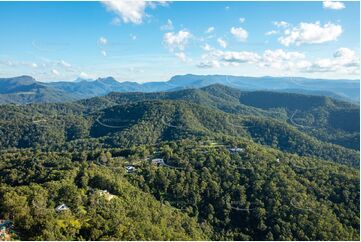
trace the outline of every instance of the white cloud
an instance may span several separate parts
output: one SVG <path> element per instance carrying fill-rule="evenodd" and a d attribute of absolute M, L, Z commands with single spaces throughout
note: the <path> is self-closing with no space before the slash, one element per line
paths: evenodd
<path fill-rule="evenodd" d="M 231 34 L 237 38 L 237 40 L 242 41 L 246 41 L 248 37 L 248 32 L 244 29 L 240 27 L 239 28 L 233 27 L 232 27 L 230 31 Z"/>
<path fill-rule="evenodd" d="M 161 30 L 168 31 L 173 30 L 174 28 L 172 21 L 169 19 L 168 19 L 166 24 L 162 26 L 161 25 Z"/>
<path fill-rule="evenodd" d="M 339 58 L 347 60 L 353 60 L 356 56 L 355 57 L 355 52 L 347 48 L 342 47 L 344 48 L 340 48 L 334 53 L 333 57 L 338 58 Z"/>
<path fill-rule="evenodd" d="M 263 71 L 281 71 L 281 73 L 285 73 L 285 71 L 295 73 L 330 73 L 336 75 L 357 75 L 360 71 L 359 67 L 360 63 L 359 55 L 352 50 L 347 48 L 340 48 L 336 50 L 331 58 L 326 58 L 314 60 L 307 60 L 305 53 L 294 51 L 286 51 L 282 49 L 276 49 L 274 50 L 268 49 L 259 54 L 255 52 L 243 51 L 225 51 L 207 48 L 206 54 L 202 55 L 201 62 L 196 66 L 199 68 L 210 68 L 224 66 L 238 66 L 242 64 L 251 64 L 263 69 Z"/>
<path fill-rule="evenodd" d="M 266 36 L 274 35 L 278 33 L 276 30 L 272 30 L 265 33 Z"/>
<path fill-rule="evenodd" d="M 105 58 L 107 56 L 107 52 L 103 50 L 102 49 L 101 53 Z"/>
<path fill-rule="evenodd" d="M 177 52 L 179 53 L 175 53 L 175 56 L 179 58 L 182 62 L 186 62 L 187 61 L 187 57 L 185 53 L 183 52 Z"/>
<path fill-rule="evenodd" d="M 63 67 L 70 68 L 71 66 L 71 64 L 63 60 L 60 60 L 59 64 L 63 66 Z"/>
<path fill-rule="evenodd" d="M 359 70 L 360 62 L 359 57 L 354 51 L 347 48 L 339 48 L 334 53 L 332 58 L 328 58 L 320 59 L 316 60 L 311 66 L 305 69 L 305 71 L 310 72 L 334 72 L 346 74 L 358 74 Z"/>
<path fill-rule="evenodd" d="M 234 65 L 236 66 L 242 63 L 254 64 L 260 67 L 265 67 L 274 69 L 283 70 L 293 68 L 298 65 L 305 64 L 300 62 L 305 60 L 305 54 L 298 52 L 287 52 L 281 49 L 275 50 L 265 50 L 262 56 L 254 52 L 244 51 L 238 51 L 240 52 L 232 51 L 226 51 L 214 50 L 207 54 L 202 57 L 203 62 L 197 66 L 204 68 L 209 67 L 212 61 L 217 61 L 219 65 L 223 65 L 225 66 L 230 65 Z"/>
<path fill-rule="evenodd" d="M 31 63 L 31 65 L 33 68 L 37 68 L 38 66 L 38 64 L 36 63 Z"/>
<path fill-rule="evenodd" d="M 201 46 L 203 50 L 207 51 L 211 51 L 214 49 L 208 44 L 204 44 L 206 45 Z"/>
<path fill-rule="evenodd" d="M 57 76 L 61 75 L 60 74 L 58 70 L 54 69 L 52 69 L 52 74 L 56 75 Z"/>
<path fill-rule="evenodd" d="M 243 18 L 239 18 L 240 23 L 244 23 L 246 19 L 242 17 Z"/>
<path fill-rule="evenodd" d="M 109 42 L 108 41 L 105 37 L 100 37 L 98 42 L 99 42 L 100 45 L 105 45 Z"/>
<path fill-rule="evenodd" d="M 207 34 L 211 33 L 216 29 L 212 26 L 208 28 L 205 32 Z"/>
<path fill-rule="evenodd" d="M 289 26 L 290 24 L 284 21 L 274 21 L 273 23 L 276 27 L 281 28 L 281 27 L 284 28 Z"/>
<path fill-rule="evenodd" d="M 146 15 L 145 11 L 146 7 L 155 7 L 154 3 L 143 1 L 145 0 L 105 0 L 101 2 L 106 6 L 107 10 L 113 12 L 118 15 L 121 20 L 125 23 L 129 23 L 140 24 L 142 23 L 144 18 Z"/>
<path fill-rule="evenodd" d="M 167 47 L 171 50 L 177 49 L 182 50 L 184 50 L 186 45 L 191 37 L 192 36 L 191 33 L 185 30 L 182 30 L 178 32 L 169 32 L 164 34 L 163 39 L 164 42 Z"/>
<path fill-rule="evenodd" d="M 88 74 L 84 72 L 80 72 L 79 77 L 83 79 L 89 79 L 93 78 L 93 76 Z"/>
<path fill-rule="evenodd" d="M 226 52 L 220 51 L 218 55 L 219 55 L 222 61 L 238 63 L 255 63 L 259 61 L 261 57 L 256 53 L 252 52 L 244 51 L 237 52 L 227 51 Z"/>
<path fill-rule="evenodd" d="M 273 50 L 268 49 L 264 51 L 263 57 L 263 61 L 268 62 L 273 62 L 281 60 L 288 60 L 301 59 L 305 58 L 305 55 L 303 53 L 297 52 L 287 52 L 281 49 Z"/>
<path fill-rule="evenodd" d="M 344 3 L 336 1 L 325 0 L 327 1 L 323 1 L 323 8 L 337 10 L 344 9 L 345 7 Z"/>
<path fill-rule="evenodd" d="M 219 61 L 213 60 L 211 61 L 206 61 L 200 62 L 197 66 L 197 67 L 202 68 L 219 68 L 221 65 Z"/>
<path fill-rule="evenodd" d="M 221 38 L 218 38 L 217 41 L 219 45 L 223 48 L 226 48 L 227 46 L 227 42 Z"/>
<path fill-rule="evenodd" d="M 303 53 L 297 52 L 288 52 L 281 49 L 272 50 L 268 49 L 266 50 L 265 50 L 263 54 L 262 59 L 258 64 L 263 67 L 270 67 L 274 69 L 276 69 L 285 70 L 294 68 L 298 65 L 305 65 L 304 58 L 305 60 L 305 56 Z"/>
<path fill-rule="evenodd" d="M 315 44 L 322 43 L 335 40 L 341 35 L 342 31 L 342 26 L 337 24 L 330 23 L 324 24 L 322 27 L 319 22 L 313 23 L 307 23 L 301 22 L 299 25 L 291 29 L 287 29 L 284 33 L 284 35 L 279 38 L 279 42 L 283 45 L 288 46 L 294 44 L 298 46 L 302 44 Z"/>

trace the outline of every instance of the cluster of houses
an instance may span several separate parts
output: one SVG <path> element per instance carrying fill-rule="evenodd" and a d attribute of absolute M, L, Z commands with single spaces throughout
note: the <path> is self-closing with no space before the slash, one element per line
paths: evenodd
<path fill-rule="evenodd" d="M 102 195 L 107 201 L 111 201 L 112 199 L 116 197 L 116 196 L 110 193 L 106 190 L 100 190 L 98 191 L 101 197 Z M 70 210 L 70 209 L 65 203 L 63 203 L 59 205 L 55 208 L 56 213 L 57 212 L 61 212 Z M 1 219 L 0 222 L 1 223 Z M 1 226 L 3 224 L 0 225 Z M 0 240 L 1 242 L 1 238 Z"/>

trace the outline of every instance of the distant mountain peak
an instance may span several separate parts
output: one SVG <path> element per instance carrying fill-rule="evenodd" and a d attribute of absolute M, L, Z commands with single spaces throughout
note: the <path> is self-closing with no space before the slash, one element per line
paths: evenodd
<path fill-rule="evenodd" d="M 82 82 L 91 82 L 95 80 L 91 79 L 87 79 L 79 77 L 72 82 L 79 82 L 77 83 Z"/>
<path fill-rule="evenodd" d="M 100 82 L 111 83 L 119 83 L 114 77 L 108 76 L 109 77 L 101 78 L 96 79 L 96 81 Z"/>
<path fill-rule="evenodd" d="M 23 78 L 35 80 L 32 76 L 28 75 L 22 75 L 14 78 Z"/>
<path fill-rule="evenodd" d="M 16 83 L 28 84 L 35 83 L 36 81 L 32 76 L 26 75 L 20 75 L 22 76 L 18 76 L 10 78 L 0 78 L 0 81 L 4 81 Z"/>

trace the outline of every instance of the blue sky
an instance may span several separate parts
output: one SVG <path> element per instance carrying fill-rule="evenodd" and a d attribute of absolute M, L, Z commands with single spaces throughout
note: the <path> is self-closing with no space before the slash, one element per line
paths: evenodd
<path fill-rule="evenodd" d="M 139 82 L 158 81 L 165 81 L 174 75 L 191 73 L 196 74 L 221 74 L 255 76 L 300 76 L 316 78 L 339 78 L 354 79 L 359 77 L 360 31 L 359 2 L 181 2 L 145 2 L 138 0 L 120 0 L 103 2 L 0 2 L 0 77 L 30 75 L 41 81 L 73 80 L 79 77 L 92 78 L 112 76 L 121 81 L 135 81 Z"/>

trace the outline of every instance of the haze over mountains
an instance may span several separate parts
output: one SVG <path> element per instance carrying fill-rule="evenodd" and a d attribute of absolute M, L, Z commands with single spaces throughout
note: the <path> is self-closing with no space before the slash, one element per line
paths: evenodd
<path fill-rule="evenodd" d="M 278 77 L 247 77 L 216 75 L 205 75 L 180 75 L 172 77 L 168 82 L 150 82 L 142 84 L 134 82 L 118 82 L 113 77 L 99 78 L 95 80 L 88 80 L 78 79 L 72 82 L 39 82 L 29 76 L 22 76 L 10 78 L 0 78 L 0 103 L 16 103 L 20 104 L 33 103 L 60 102 L 70 101 L 106 95 L 111 92 L 150 92 L 169 91 L 190 88 L 198 88 L 207 86 L 213 84 L 221 84 L 236 88 L 244 91 L 265 90 L 327 96 L 342 100 L 354 102 L 358 102 L 360 97 L 359 80 L 332 80 Z"/>

